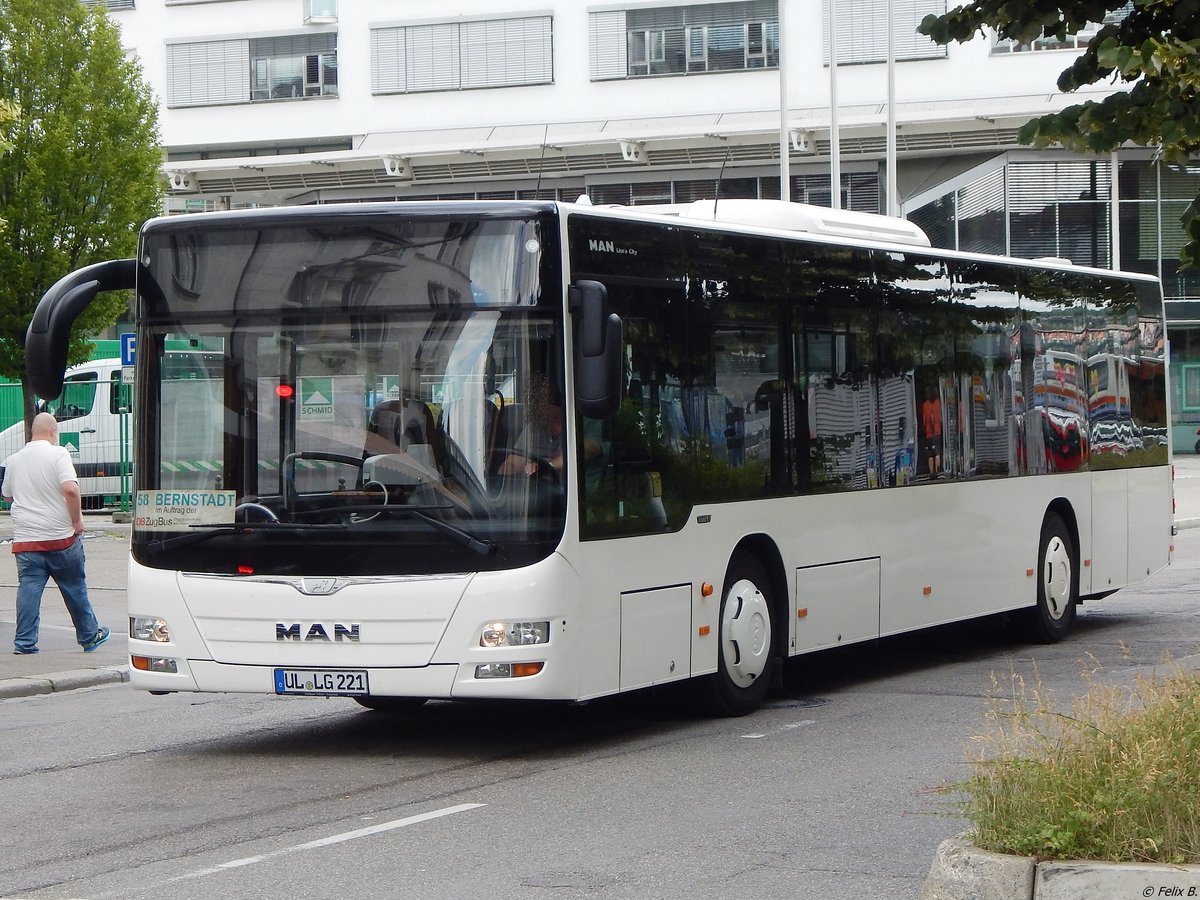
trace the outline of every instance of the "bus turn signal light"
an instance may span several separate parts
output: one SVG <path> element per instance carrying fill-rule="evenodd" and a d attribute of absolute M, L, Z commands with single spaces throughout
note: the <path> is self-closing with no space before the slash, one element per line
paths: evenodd
<path fill-rule="evenodd" d="M 714 586 L 708 582 L 704 582 L 701 587 L 701 593 L 703 597 L 708 597 L 712 595 L 714 591 Z"/>
<path fill-rule="evenodd" d="M 178 674 L 177 663 L 175 659 L 134 656 L 130 657 L 132 667 L 140 671 L 173 674 Z"/>

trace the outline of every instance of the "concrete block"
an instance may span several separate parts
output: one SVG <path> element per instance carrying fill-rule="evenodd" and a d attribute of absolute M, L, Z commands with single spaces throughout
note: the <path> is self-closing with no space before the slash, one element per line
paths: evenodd
<path fill-rule="evenodd" d="M 1091 861 L 1045 861 L 1038 865 L 1035 878 L 1034 895 L 1037 900 L 1078 900 L 1082 898 L 1139 898 L 1200 897 L 1200 865 L 1177 866 L 1143 863 L 1111 863 Z"/>
<path fill-rule="evenodd" d="M 921 900 L 1032 900 L 1035 868 L 1036 864 L 1033 858 L 999 854 L 977 849 L 963 835 L 941 842 L 921 893 Z"/>

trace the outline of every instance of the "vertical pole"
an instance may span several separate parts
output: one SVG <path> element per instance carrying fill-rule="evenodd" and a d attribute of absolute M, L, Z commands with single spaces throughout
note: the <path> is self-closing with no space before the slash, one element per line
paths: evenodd
<path fill-rule="evenodd" d="M 121 512 L 127 513 L 131 510 L 130 492 L 131 468 L 129 464 L 130 458 L 130 440 L 129 413 L 126 408 L 122 408 L 119 414 L 119 426 L 120 456 L 119 460 L 120 472 L 120 499 L 119 508 Z M 132 385 L 129 390 L 132 392 Z"/>
<path fill-rule="evenodd" d="M 788 103 L 785 29 L 785 11 L 788 0 L 778 0 L 778 67 L 780 102 L 780 197 L 783 202 L 790 202 L 790 138 L 788 124 Z"/>
<path fill-rule="evenodd" d="M 1111 154 L 1110 173 L 1110 221 L 1111 243 L 1111 269 L 1117 272 L 1121 270 L 1119 203 L 1119 155 L 1117 150 L 1113 150 Z"/>
<path fill-rule="evenodd" d="M 887 180 L 886 203 L 886 213 L 890 216 L 899 216 L 899 195 L 897 173 L 897 150 L 895 104 L 895 37 L 894 0 L 888 0 L 887 5 L 887 105 L 886 170 Z"/>
<path fill-rule="evenodd" d="M 831 196 L 831 209 L 841 209 L 840 182 L 840 147 L 838 117 L 837 74 L 836 15 L 836 0 L 828 0 L 827 38 L 829 51 L 830 97 L 830 147 L 831 167 L 830 174 Z"/>

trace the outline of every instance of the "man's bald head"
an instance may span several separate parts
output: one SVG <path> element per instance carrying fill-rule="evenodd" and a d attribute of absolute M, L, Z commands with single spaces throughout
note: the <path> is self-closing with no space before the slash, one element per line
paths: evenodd
<path fill-rule="evenodd" d="M 31 427 L 31 436 L 33 440 L 53 440 L 56 434 L 57 428 L 57 421 L 53 415 L 45 412 L 41 412 L 34 416 Z"/>

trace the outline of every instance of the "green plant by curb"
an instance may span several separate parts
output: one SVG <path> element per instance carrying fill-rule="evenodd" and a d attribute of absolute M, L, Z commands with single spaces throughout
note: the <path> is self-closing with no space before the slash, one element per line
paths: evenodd
<path fill-rule="evenodd" d="M 1167 673 L 1138 676 L 1131 688 L 1101 683 L 1094 658 L 1084 676 L 1088 689 L 1067 711 L 1060 710 L 1035 669 L 1032 685 L 1015 672 L 1007 686 L 994 676 L 996 692 L 969 755 L 972 777 L 950 789 L 960 798 L 959 812 L 973 824 L 971 840 L 983 850 L 1048 859 L 1070 859 L 1181 864 L 1200 863 L 1200 676 L 1169 663 Z"/>

